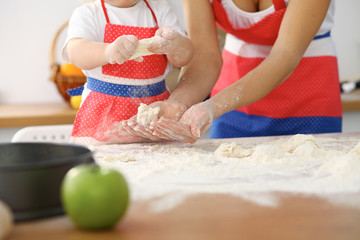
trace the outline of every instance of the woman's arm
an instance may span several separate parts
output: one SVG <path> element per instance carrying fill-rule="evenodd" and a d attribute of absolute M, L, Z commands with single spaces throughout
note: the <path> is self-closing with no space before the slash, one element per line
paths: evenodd
<path fill-rule="evenodd" d="M 186 26 L 188 34 L 194 45 L 195 49 L 194 55 L 190 63 L 186 66 L 182 68 L 179 78 L 179 83 L 170 96 L 169 101 L 179 102 L 189 107 L 196 103 L 203 101 L 209 94 L 219 76 L 222 65 L 221 53 L 217 37 L 217 32 L 211 5 L 209 0 L 183 0 L 184 15 L 186 22 Z"/>

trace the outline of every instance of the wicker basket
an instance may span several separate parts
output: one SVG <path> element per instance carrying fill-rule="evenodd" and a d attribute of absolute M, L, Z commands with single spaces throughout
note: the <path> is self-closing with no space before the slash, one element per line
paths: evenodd
<path fill-rule="evenodd" d="M 67 92 L 68 89 L 79 87 L 85 84 L 86 80 L 86 76 L 68 76 L 61 73 L 60 68 L 61 65 L 56 61 L 56 45 L 59 37 L 62 31 L 64 31 L 68 25 L 68 21 L 67 21 L 59 28 L 54 37 L 51 47 L 49 57 L 50 67 L 51 71 L 50 80 L 51 81 L 55 83 L 59 92 L 65 101 L 69 103 L 70 101 L 70 96 Z"/>

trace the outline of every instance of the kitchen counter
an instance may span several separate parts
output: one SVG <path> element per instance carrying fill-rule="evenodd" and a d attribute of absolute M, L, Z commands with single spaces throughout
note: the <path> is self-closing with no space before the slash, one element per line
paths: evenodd
<path fill-rule="evenodd" d="M 75 118 L 76 111 L 70 107 L 70 105 L 64 102 L 64 103 L 33 104 L 0 104 L 0 128 L 22 127 L 26 126 L 43 125 L 72 124 Z"/>
<path fill-rule="evenodd" d="M 350 93 L 344 94 L 343 93 L 341 97 L 342 99 L 342 107 L 344 112 L 356 111 L 360 111 L 360 89 L 358 89 Z"/>
<path fill-rule="evenodd" d="M 93 232 L 83 231 L 76 228 L 67 216 L 61 216 L 26 222 L 17 223 L 14 230 L 8 240 L 74 239 L 78 240 L 85 239 L 120 239 L 129 240 L 190 239 L 208 240 L 215 239 L 236 239 L 299 240 L 305 239 L 348 240 L 360 240 L 360 192 L 338 193 L 334 195 L 333 201 L 313 194 L 297 194 L 289 192 L 264 192 L 278 200 L 278 204 L 274 205 L 252 201 L 251 196 L 247 197 L 221 193 L 201 193 L 192 195 L 174 207 L 157 212 L 154 204 L 158 199 L 141 200 L 133 201 L 125 217 L 114 229 L 107 231 Z M 346 137 L 343 144 L 348 144 L 348 139 L 360 141 L 360 133 L 343 133 L 341 134 L 325 134 L 336 139 Z M 237 139 L 240 141 L 258 143 L 275 139 L 274 137 L 256 138 Z M 344 204 L 344 200 L 353 200 L 354 205 Z M 202 140 L 206 143 L 212 143 L 216 140 Z"/>

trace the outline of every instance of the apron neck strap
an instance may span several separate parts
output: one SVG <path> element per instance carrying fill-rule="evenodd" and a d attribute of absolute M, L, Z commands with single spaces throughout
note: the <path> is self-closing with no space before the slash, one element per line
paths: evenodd
<path fill-rule="evenodd" d="M 110 23 L 109 19 L 105 6 L 104 0 L 101 0 L 101 3 L 102 7 L 106 20 L 107 23 Z"/>
<path fill-rule="evenodd" d="M 107 23 L 110 23 L 109 19 L 105 6 L 104 0 L 101 0 L 101 3 L 102 7 L 106 20 Z M 150 10 L 152 14 L 156 24 L 157 27 L 158 25 L 158 24 L 156 16 L 152 9 L 147 1 L 148 0 L 144 0 L 144 2 L 145 2 L 147 6 Z"/>
<path fill-rule="evenodd" d="M 152 14 L 156 24 L 157 27 L 158 25 L 158 24 L 156 16 L 152 9 L 147 1 L 148 0 L 144 0 L 144 2 L 145 2 L 147 6 L 150 10 Z"/>
<path fill-rule="evenodd" d="M 280 10 L 287 7 L 286 6 L 285 0 L 273 0 L 273 3 L 276 11 Z"/>

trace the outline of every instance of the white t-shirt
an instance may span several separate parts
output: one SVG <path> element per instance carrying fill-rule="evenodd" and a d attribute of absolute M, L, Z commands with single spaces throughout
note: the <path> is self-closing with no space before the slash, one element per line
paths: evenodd
<path fill-rule="evenodd" d="M 275 11 L 274 4 L 268 8 L 258 12 L 247 12 L 240 9 L 234 4 L 233 0 L 222 0 L 222 4 L 229 20 L 235 28 L 246 28 L 262 19 Z M 258 57 L 263 58 L 268 56 L 272 47 L 248 43 L 228 33 L 226 39 L 224 49 L 238 56 L 245 57 L 256 58 Z M 336 51 L 335 46 L 330 36 L 317 41 L 312 41 L 305 53 L 303 57 L 320 56 L 328 55 L 331 56 L 336 56 Z M 334 8 L 335 10 L 334 0 L 332 0 L 325 18 L 316 36 L 322 35 L 330 31 L 333 26 Z M 285 0 L 287 5 L 292 0 Z"/>
<path fill-rule="evenodd" d="M 62 53 L 63 59 L 68 62 L 70 61 L 64 48 L 70 39 L 77 38 L 81 38 L 98 42 L 104 42 L 106 19 L 101 4 L 101 0 L 96 0 L 95 2 L 87 3 L 77 8 L 74 12 L 70 19 L 68 27 L 67 35 Z M 154 18 L 150 10 L 147 6 L 145 2 L 142 0 L 133 6 L 128 8 L 119 8 L 106 3 L 105 5 L 109 18 L 111 24 L 115 24 L 132 26 L 151 27 L 155 27 L 156 25 Z M 174 11 L 166 0 L 148 0 L 148 2 L 155 14 L 158 23 L 158 27 L 169 26 L 184 35 L 184 31 Z M 102 73 L 102 67 L 84 71 L 86 76 L 104 81 L 130 85 L 146 84 L 150 84 L 158 82 L 164 79 L 171 69 L 170 63 L 169 62 L 164 75 L 147 81 L 134 79 L 127 79 L 104 75 Z"/>

